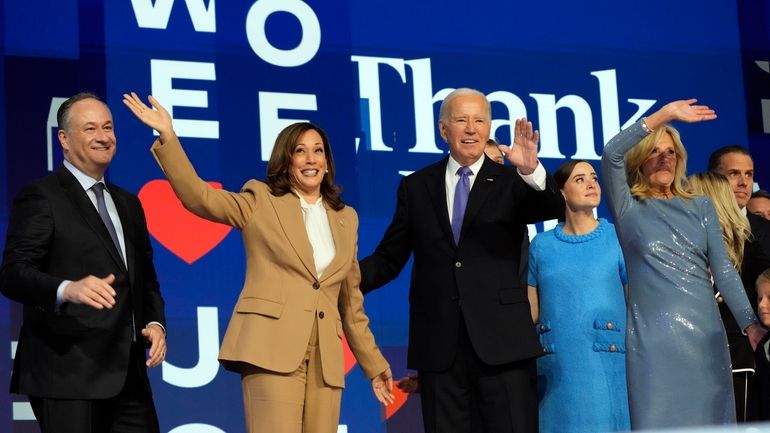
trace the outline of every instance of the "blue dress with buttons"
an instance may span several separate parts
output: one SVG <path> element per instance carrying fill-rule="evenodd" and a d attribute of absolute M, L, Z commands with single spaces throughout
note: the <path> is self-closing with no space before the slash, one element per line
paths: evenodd
<path fill-rule="evenodd" d="M 626 325 L 626 306 L 624 298 L 624 285 L 626 281 L 626 270 L 614 226 L 602 218 L 599 224 L 592 232 L 581 235 L 569 235 L 563 231 L 563 223 L 558 224 L 556 229 L 536 235 L 530 247 L 528 284 L 539 289 L 540 319 L 536 327 L 546 354 L 537 361 L 540 433 L 579 433 L 621 431 L 630 429 L 626 387 L 624 338 Z"/>
<path fill-rule="evenodd" d="M 626 179 L 625 154 L 648 134 L 638 122 L 617 135 L 607 143 L 602 158 L 602 169 L 604 192 L 613 215 L 627 264 L 629 280 L 628 289 L 627 372 L 631 423 L 634 430 L 734 423 L 736 419 L 731 370 L 726 335 L 714 297 L 712 278 L 742 330 L 756 320 L 739 277 L 725 250 L 718 218 L 711 202 L 705 197 L 638 200 L 632 195 Z"/>

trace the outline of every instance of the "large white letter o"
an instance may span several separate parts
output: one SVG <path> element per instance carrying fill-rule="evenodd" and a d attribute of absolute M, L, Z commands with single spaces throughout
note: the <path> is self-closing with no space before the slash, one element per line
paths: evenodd
<path fill-rule="evenodd" d="M 262 59 L 274 65 L 284 67 L 295 67 L 300 66 L 310 61 L 319 50 L 321 39 L 321 30 L 319 21 L 312 8 L 300 0 L 258 0 L 251 7 L 246 18 L 246 35 L 252 50 Z M 286 12 L 292 14 L 300 23 L 302 30 L 302 37 L 298 45 L 294 49 L 285 50 L 274 47 L 269 43 L 265 30 L 266 19 L 274 12 Z"/>

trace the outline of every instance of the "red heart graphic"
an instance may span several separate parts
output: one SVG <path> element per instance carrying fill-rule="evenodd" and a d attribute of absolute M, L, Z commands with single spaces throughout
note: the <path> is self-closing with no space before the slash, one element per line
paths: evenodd
<path fill-rule="evenodd" d="M 146 215 L 148 230 L 157 241 L 175 255 L 187 263 L 191 264 L 204 256 L 221 242 L 231 232 L 232 227 L 203 219 L 187 211 L 174 193 L 172 188 L 167 180 L 152 180 L 143 186 L 138 194 Z M 216 189 L 222 189 L 222 184 L 218 182 L 207 182 Z"/>
<path fill-rule="evenodd" d="M 409 394 L 397 388 L 394 382 L 393 393 L 395 398 L 393 403 L 387 406 L 386 405 L 385 414 L 387 420 L 400 409 L 408 399 Z M 350 348 L 344 335 L 343 336 L 342 345 L 343 343 L 344 367 L 344 373 L 346 374 L 356 365 L 356 360 Z"/>
<path fill-rule="evenodd" d="M 409 397 L 409 394 L 397 388 L 394 383 L 393 389 L 393 393 L 395 398 L 393 403 L 385 407 L 385 416 L 387 420 L 394 414 L 405 404 Z"/>
<path fill-rule="evenodd" d="M 345 375 L 356 365 L 356 360 L 347 342 L 346 338 L 343 333 L 342 346 L 343 344 L 344 366 L 344 373 Z"/>

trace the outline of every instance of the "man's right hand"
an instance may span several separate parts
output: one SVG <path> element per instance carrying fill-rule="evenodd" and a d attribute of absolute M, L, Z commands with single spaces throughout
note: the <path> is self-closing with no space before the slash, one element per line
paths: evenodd
<path fill-rule="evenodd" d="M 91 275 L 80 280 L 71 282 L 64 287 L 63 292 L 64 301 L 79 304 L 85 304 L 96 309 L 111 308 L 115 305 L 115 299 L 116 293 L 111 285 L 115 280 L 114 274 L 110 274 L 104 278 L 99 278 Z"/>

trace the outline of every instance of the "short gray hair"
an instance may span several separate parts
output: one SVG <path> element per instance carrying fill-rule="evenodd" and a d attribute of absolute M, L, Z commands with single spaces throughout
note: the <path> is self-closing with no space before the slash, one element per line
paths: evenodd
<path fill-rule="evenodd" d="M 448 112 L 451 101 L 457 97 L 462 96 L 471 96 L 471 95 L 483 97 L 486 102 L 487 106 L 487 111 L 490 118 L 491 118 L 491 105 L 487 98 L 485 94 L 475 89 L 469 88 L 458 88 L 448 94 L 442 102 L 439 113 L 439 120 L 443 121 L 447 120 L 449 114 Z"/>

